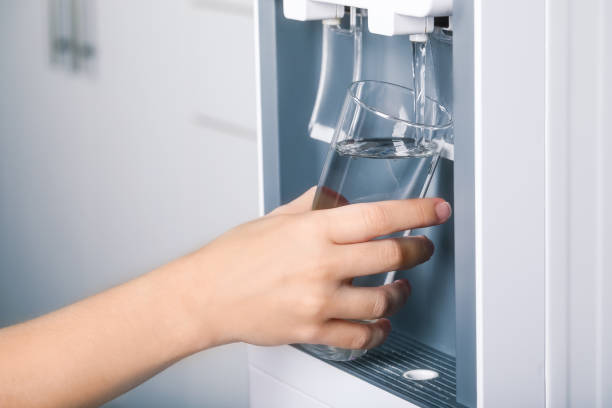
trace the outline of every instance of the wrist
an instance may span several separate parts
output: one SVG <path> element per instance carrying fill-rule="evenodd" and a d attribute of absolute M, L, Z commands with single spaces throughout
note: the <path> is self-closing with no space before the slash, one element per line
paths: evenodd
<path fill-rule="evenodd" d="M 168 334 L 170 342 L 175 345 L 177 357 L 182 358 L 186 356 L 223 343 L 220 339 L 214 317 L 206 313 L 211 309 L 207 304 L 209 297 L 203 284 L 205 280 L 202 276 L 202 260 L 200 256 L 188 255 L 151 272 L 151 277 L 157 288 L 157 299 L 156 304 L 160 309 L 160 323 Z"/>

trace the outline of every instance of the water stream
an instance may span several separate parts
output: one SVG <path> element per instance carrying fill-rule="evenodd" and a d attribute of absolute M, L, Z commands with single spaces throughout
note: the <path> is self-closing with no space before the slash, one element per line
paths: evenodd
<path fill-rule="evenodd" d="M 425 122 L 426 74 L 427 56 L 427 41 L 412 41 L 413 61 L 413 86 L 415 97 L 414 107 L 415 111 L 415 122 L 418 124 L 424 124 Z M 415 141 L 417 146 L 430 141 L 424 140 L 426 137 L 426 133 L 421 129 L 417 129 Z"/>

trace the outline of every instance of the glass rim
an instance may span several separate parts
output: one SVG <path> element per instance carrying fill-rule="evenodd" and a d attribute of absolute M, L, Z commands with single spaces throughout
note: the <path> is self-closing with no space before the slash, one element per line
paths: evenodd
<path fill-rule="evenodd" d="M 358 97 L 354 92 L 357 85 L 362 84 L 372 83 L 399 89 L 414 94 L 414 90 L 400 85 L 388 82 L 376 80 L 360 80 L 352 83 L 348 89 L 348 93 L 355 102 L 367 110 L 385 119 L 391 120 L 403 123 L 410 127 L 421 129 L 436 130 L 444 130 L 450 128 L 453 124 L 453 120 L 452 116 L 446 107 L 439 102 L 431 98 L 426 96 L 426 99 L 439 107 L 441 111 L 447 115 L 448 121 L 440 125 L 431 125 L 423 123 L 419 123 L 404 119 L 399 118 L 391 114 L 383 112 L 368 104 Z"/>

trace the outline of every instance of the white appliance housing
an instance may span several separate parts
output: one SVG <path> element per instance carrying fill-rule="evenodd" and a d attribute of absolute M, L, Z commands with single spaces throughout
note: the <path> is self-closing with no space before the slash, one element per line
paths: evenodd
<path fill-rule="evenodd" d="M 457 303 L 457 325 L 466 324 L 457 334 L 458 355 L 467 355 L 463 362 L 473 362 L 474 378 L 457 379 L 458 402 L 467 407 L 612 406 L 612 390 L 607 384 L 612 376 L 612 302 L 606 294 L 612 290 L 612 232 L 612 164 L 606 158 L 612 154 L 612 142 L 605 135 L 606 118 L 612 113 L 612 44 L 612 5 L 600 0 L 518 0 L 510 3 L 500 0 L 455 0 L 453 7 L 453 73 L 455 132 L 454 220 L 455 290 L 464 294 Z M 288 68 L 286 59 L 308 53 L 316 23 L 285 23 L 280 0 L 260 0 L 256 2 L 258 66 L 258 98 L 261 211 L 265 212 L 287 199 L 282 181 L 285 160 L 281 146 L 288 136 L 279 100 L 288 92 L 294 92 L 295 110 L 308 112 L 309 106 L 289 84 L 310 80 L 311 67 Z M 392 407 L 437 406 L 435 402 L 411 402 L 289 346 L 273 348 L 249 348 L 251 400 L 252 407 L 346 407 L 377 406 Z M 300 2 L 323 9 L 340 13 L 333 3 Z M 309 20 L 307 8 L 302 19 Z"/>
<path fill-rule="evenodd" d="M 433 16 L 452 16 L 452 0 L 418 0 L 412 1 L 390 0 L 284 0 L 283 5 L 284 14 L 286 18 L 302 21 L 341 18 L 344 14 L 344 6 L 368 9 L 369 23 L 369 28 L 371 32 L 384 35 L 415 34 L 432 33 L 434 26 Z"/>

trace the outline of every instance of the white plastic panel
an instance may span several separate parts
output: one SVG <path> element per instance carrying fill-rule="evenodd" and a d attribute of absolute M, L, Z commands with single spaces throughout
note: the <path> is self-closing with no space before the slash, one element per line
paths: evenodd
<path fill-rule="evenodd" d="M 545 403 L 545 201 L 545 0 L 515 0 L 511 6 L 505 0 L 474 0 L 474 31 L 475 124 L 474 149 L 475 171 L 475 258 L 476 264 L 478 407 L 542 407 Z M 457 123 L 468 118 L 456 116 Z M 529 30 L 516 30 L 516 27 L 529 27 Z M 456 151 L 456 164 L 460 153 Z"/>
<path fill-rule="evenodd" d="M 302 21 L 313 20 L 318 20 L 336 18 L 341 18 L 344 14 L 344 8 L 333 4 L 324 3 L 308 0 L 301 0 L 297 1 L 293 0 L 286 0 L 284 3 L 284 14 L 286 18 Z"/>
<path fill-rule="evenodd" d="M 453 4 L 453 0 L 395 0 L 391 2 L 375 2 L 384 4 L 391 3 L 391 7 L 399 14 L 409 16 L 419 17 L 436 16 L 447 16 L 452 15 Z"/>
<path fill-rule="evenodd" d="M 322 10 L 328 6 L 328 12 L 333 11 L 329 6 L 334 5 L 356 7 L 360 8 L 384 10 L 407 16 L 417 17 L 440 16 L 447 16 L 452 15 L 453 0 L 284 0 L 284 6 L 286 11 L 288 7 L 295 10 L 302 10 L 309 9 L 313 12 Z M 323 18 L 334 18 L 329 15 Z M 313 17 L 311 19 L 318 19 Z"/>
<path fill-rule="evenodd" d="M 284 14 L 286 18 L 303 21 L 335 18 L 342 17 L 344 6 L 363 8 L 368 10 L 369 24 L 369 30 L 374 33 L 383 35 L 416 34 L 429 33 L 433 31 L 433 16 L 448 16 L 452 15 L 453 0 L 413 0 L 409 1 L 401 0 L 327 0 L 323 1 L 307 0 L 283 0 Z"/>
<path fill-rule="evenodd" d="M 253 16 L 254 4 L 252 0 L 191 0 L 194 6 L 210 10 L 215 10 L 236 15 Z"/>
<path fill-rule="evenodd" d="M 272 347 L 263 347 L 249 346 L 249 361 L 252 371 L 254 367 L 276 378 L 281 379 L 284 384 L 319 401 L 323 404 L 336 408 L 374 407 L 397 408 L 416 408 L 417 406 L 336 368 L 324 362 L 314 358 L 290 346 Z M 294 405 L 285 405 L 289 408 Z"/>
<path fill-rule="evenodd" d="M 434 26 L 433 17 L 419 17 L 403 16 L 388 10 L 382 9 L 374 8 L 369 10 L 368 19 L 368 28 L 370 32 L 377 34 L 389 36 L 405 34 L 413 34 L 432 33 Z"/>
<path fill-rule="evenodd" d="M 612 392 L 609 385 L 612 372 L 612 309 L 610 301 L 612 260 L 611 221 L 608 210 L 612 202 L 612 167 L 609 158 L 612 152 L 607 122 L 612 108 L 612 82 L 609 74 L 612 63 L 612 30 L 608 22 L 612 15 L 609 2 L 593 0 L 548 0 L 548 36 L 547 147 L 548 167 L 547 188 L 547 310 L 547 406 L 552 407 L 612 407 Z"/>
<path fill-rule="evenodd" d="M 250 408 L 330 408 L 329 405 L 324 404 L 296 389 L 288 385 L 259 369 L 252 366 L 249 369 L 249 396 Z"/>

